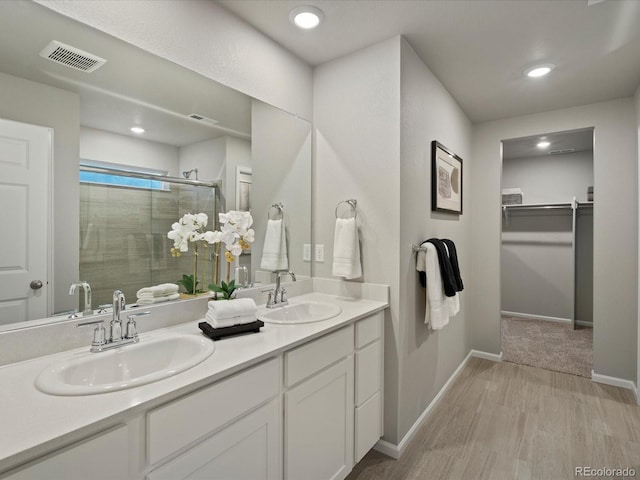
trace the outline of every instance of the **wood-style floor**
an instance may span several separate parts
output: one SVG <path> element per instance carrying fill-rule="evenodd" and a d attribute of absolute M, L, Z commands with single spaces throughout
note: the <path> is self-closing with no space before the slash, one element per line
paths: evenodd
<path fill-rule="evenodd" d="M 595 383 L 586 378 L 531 367 L 472 358 L 432 412 L 399 460 L 394 460 L 376 451 L 371 451 L 354 468 L 346 480 L 427 480 L 444 479 L 535 480 L 574 479 L 576 467 L 606 468 L 629 467 L 635 469 L 635 477 L 615 477 L 620 478 L 640 478 L 640 407 L 636 405 L 634 395 L 628 390 Z"/>

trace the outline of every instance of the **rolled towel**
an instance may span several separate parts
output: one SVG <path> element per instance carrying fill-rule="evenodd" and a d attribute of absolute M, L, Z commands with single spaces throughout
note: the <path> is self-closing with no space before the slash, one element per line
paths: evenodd
<path fill-rule="evenodd" d="M 235 317 L 239 317 L 249 315 L 255 315 L 257 311 L 257 307 L 253 299 L 249 298 L 242 298 L 240 299 L 227 300 L 209 301 L 207 315 L 208 315 L 217 320 L 222 320 Z"/>
<path fill-rule="evenodd" d="M 232 326 L 237 325 L 250 323 L 255 322 L 257 318 L 255 313 L 223 319 L 217 319 L 211 316 L 209 311 L 205 317 L 205 321 L 210 324 L 214 328 L 223 328 Z"/>
<path fill-rule="evenodd" d="M 160 296 L 178 293 L 179 289 L 178 285 L 173 283 L 165 283 L 154 286 L 142 288 L 136 293 L 137 297 Z"/>
<path fill-rule="evenodd" d="M 362 271 L 360 257 L 360 251 L 357 224 L 355 218 L 346 219 L 337 218 L 335 227 L 334 238 L 334 250 L 332 275 L 352 279 L 362 276 Z"/>
<path fill-rule="evenodd" d="M 138 297 L 137 302 L 140 305 L 148 305 L 165 302 L 175 300 L 179 298 L 179 293 L 176 293 L 168 295 L 154 297 L 152 296 L 142 297 Z"/>
<path fill-rule="evenodd" d="M 260 266 L 261 269 L 270 271 L 281 270 L 288 270 L 289 266 L 288 261 L 285 225 L 282 219 L 275 220 L 269 219 L 267 224 L 263 249 L 263 253 Z"/>

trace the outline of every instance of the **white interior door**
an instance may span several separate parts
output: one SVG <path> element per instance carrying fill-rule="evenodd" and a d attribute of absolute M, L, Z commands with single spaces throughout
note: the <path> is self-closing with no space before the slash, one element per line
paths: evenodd
<path fill-rule="evenodd" d="M 0 223 L 2 232 L 0 243 L 0 325 L 33 319 L 47 316 L 49 301 L 49 261 L 50 227 L 50 178 L 53 130 L 49 128 L 0 119 Z"/>

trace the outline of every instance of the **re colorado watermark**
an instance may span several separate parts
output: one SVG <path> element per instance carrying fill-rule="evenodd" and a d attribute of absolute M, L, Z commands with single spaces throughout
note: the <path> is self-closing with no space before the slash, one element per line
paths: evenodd
<path fill-rule="evenodd" d="M 587 477 L 600 478 L 604 477 L 609 478 L 615 477 L 626 478 L 636 478 L 636 473 L 635 469 L 631 467 L 619 468 L 613 468 L 603 467 L 597 468 L 586 466 L 576 466 L 574 473 L 575 477 Z"/>

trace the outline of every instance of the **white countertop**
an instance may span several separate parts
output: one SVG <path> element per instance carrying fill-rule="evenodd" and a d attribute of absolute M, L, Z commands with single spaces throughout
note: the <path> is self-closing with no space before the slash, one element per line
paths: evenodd
<path fill-rule="evenodd" d="M 187 371 L 156 382 L 125 390 L 86 396 L 52 396 L 35 389 L 34 382 L 39 373 L 52 363 L 83 355 L 101 355 L 88 353 L 89 346 L 0 367 L 0 432 L 0 473 L 12 468 L 30 459 L 77 440 L 104 427 L 125 419 L 134 414 L 157 406 L 287 350 L 388 307 L 386 302 L 341 297 L 316 293 L 310 293 L 289 299 L 291 303 L 303 300 L 327 301 L 339 304 L 343 311 L 337 317 L 319 322 L 294 325 L 265 324 L 259 333 L 226 338 L 215 342 L 216 349 L 209 358 Z M 202 335 L 197 325 L 198 320 L 141 334 L 140 343 L 152 336 L 169 333 Z"/>

